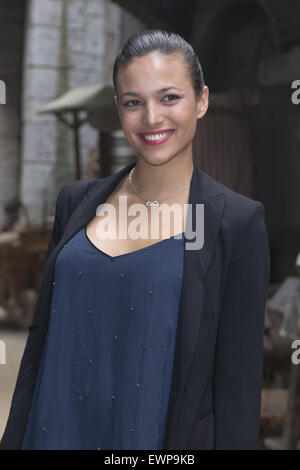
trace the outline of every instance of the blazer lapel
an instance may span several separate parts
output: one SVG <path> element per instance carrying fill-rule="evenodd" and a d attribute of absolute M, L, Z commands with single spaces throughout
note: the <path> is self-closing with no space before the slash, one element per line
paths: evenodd
<path fill-rule="evenodd" d="M 194 217 L 196 204 L 204 204 L 204 243 L 201 249 L 189 250 L 185 248 L 184 255 L 183 281 L 176 342 L 173 373 L 166 428 L 165 445 L 167 449 L 177 449 L 176 436 L 183 396 L 186 384 L 190 375 L 191 368 L 201 324 L 205 294 L 204 287 L 205 278 L 216 246 L 216 242 L 222 219 L 224 204 L 224 196 L 215 183 L 213 179 L 199 169 L 194 162 L 194 171 L 192 176 L 189 199 L 190 208 L 192 208 L 192 225 L 194 230 Z"/>
<path fill-rule="evenodd" d="M 193 210 L 193 221 L 195 216 L 195 210 L 196 204 L 204 204 L 204 243 L 201 249 L 189 250 L 185 249 L 184 254 L 184 270 L 178 328 L 178 333 L 175 356 L 175 375 L 174 379 L 177 386 L 182 390 L 187 382 L 191 366 L 200 327 L 203 307 L 204 295 L 204 283 L 206 274 L 216 245 L 217 237 L 221 224 L 224 202 L 224 198 L 223 193 L 214 191 L 210 184 L 210 179 L 196 167 L 194 171 L 191 183 L 189 202 L 191 210 Z"/>

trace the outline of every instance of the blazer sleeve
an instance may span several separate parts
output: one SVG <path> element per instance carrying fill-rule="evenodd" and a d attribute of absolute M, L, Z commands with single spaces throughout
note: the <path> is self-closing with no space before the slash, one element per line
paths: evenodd
<path fill-rule="evenodd" d="M 214 449 L 257 449 L 259 429 L 262 382 L 264 325 L 265 311 L 270 272 L 270 259 L 268 239 L 264 218 L 264 206 L 256 200 L 254 208 L 239 236 L 229 266 L 223 297 L 217 335 L 213 382 L 214 404 Z"/>
<path fill-rule="evenodd" d="M 32 323 L 29 327 L 29 333 L 22 358 L 12 399 L 7 423 L 0 444 L 0 450 L 9 449 L 21 449 L 33 396 L 39 368 L 39 363 L 46 333 L 47 322 L 41 322 L 40 316 L 45 309 L 49 305 L 51 294 L 47 286 L 49 285 L 50 275 L 46 265 Z M 53 227 L 48 246 L 47 260 L 59 242 L 64 232 L 66 226 L 72 214 L 88 190 L 90 190 L 98 179 L 87 179 L 72 182 L 62 187 L 57 197 L 56 202 L 55 217 Z"/>
<path fill-rule="evenodd" d="M 10 407 L 9 414 L 6 426 L 0 442 L 0 450 L 21 449 L 23 439 L 27 423 L 28 414 L 30 407 L 30 403 L 25 399 L 28 395 L 32 396 L 34 388 L 37 371 L 35 364 L 36 355 L 35 349 L 38 342 L 39 332 L 39 322 L 36 317 L 37 307 L 36 307 L 32 323 L 29 327 L 29 332 L 23 354 Z M 67 184 L 60 191 L 57 197 L 54 223 L 48 247 L 47 260 L 50 255 L 61 238 L 62 232 L 62 220 L 64 200 Z M 43 282 L 45 282 L 45 272 L 44 274 Z M 37 303 L 38 305 L 40 295 Z"/>

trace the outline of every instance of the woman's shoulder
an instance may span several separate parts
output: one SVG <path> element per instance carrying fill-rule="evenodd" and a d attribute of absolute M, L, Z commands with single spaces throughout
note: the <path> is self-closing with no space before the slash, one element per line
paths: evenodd
<path fill-rule="evenodd" d="M 202 183 L 208 188 L 206 193 L 223 198 L 223 209 L 221 227 L 221 233 L 226 244 L 234 246 L 240 240 L 254 237 L 265 236 L 266 231 L 265 220 L 265 210 L 264 206 L 260 201 L 244 195 L 232 189 L 208 175 L 200 170 Z"/>
<path fill-rule="evenodd" d="M 66 196 L 75 198 L 79 196 L 79 197 L 83 195 L 83 196 L 91 189 L 100 181 L 102 181 L 98 178 L 85 178 L 87 179 L 82 179 L 73 181 L 66 184 L 62 186 L 59 192 L 58 197 L 62 194 L 62 197 L 66 197 Z"/>
<path fill-rule="evenodd" d="M 86 195 L 88 193 L 99 184 L 100 179 L 96 178 L 88 178 L 70 182 L 62 186 L 58 193 L 56 200 L 56 212 L 62 220 L 67 220 L 72 214 L 76 208 L 80 203 Z"/>
<path fill-rule="evenodd" d="M 236 220 L 241 220 L 241 222 L 250 215 L 257 212 L 264 212 L 264 206 L 260 201 L 253 198 L 245 195 L 236 191 L 222 183 L 218 181 L 209 175 L 198 168 L 200 175 L 201 173 L 202 184 L 205 180 L 205 184 L 208 189 L 207 193 L 212 195 L 223 196 L 224 198 L 224 215 L 232 218 Z"/>
<path fill-rule="evenodd" d="M 76 180 L 68 183 L 62 186 L 58 194 L 57 199 L 57 206 L 67 206 L 71 209 L 77 206 L 86 195 L 91 192 L 95 189 L 100 187 L 102 183 L 106 178 L 86 178 L 84 179 Z"/>
<path fill-rule="evenodd" d="M 118 180 L 132 167 L 132 163 L 115 173 L 106 177 L 98 178 L 87 178 L 74 181 L 64 185 L 61 189 L 58 195 L 58 198 L 67 198 L 75 201 L 75 204 L 78 200 L 80 201 L 87 193 L 91 193 L 101 188 L 102 184 L 104 184 L 111 181 Z"/>

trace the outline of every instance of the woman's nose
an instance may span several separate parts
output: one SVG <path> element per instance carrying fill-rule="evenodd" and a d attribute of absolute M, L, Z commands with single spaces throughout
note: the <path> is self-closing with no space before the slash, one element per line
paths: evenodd
<path fill-rule="evenodd" d="M 148 104 L 144 109 L 143 123 L 149 127 L 154 128 L 155 128 L 162 123 L 164 119 L 163 116 L 162 111 L 159 107 L 159 105 L 152 104 Z"/>

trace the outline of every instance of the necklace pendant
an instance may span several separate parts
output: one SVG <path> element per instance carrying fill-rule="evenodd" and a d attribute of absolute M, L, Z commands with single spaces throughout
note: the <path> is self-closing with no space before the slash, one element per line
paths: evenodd
<path fill-rule="evenodd" d="M 146 201 L 146 206 L 157 206 L 159 204 L 157 200 L 153 201 Z"/>

